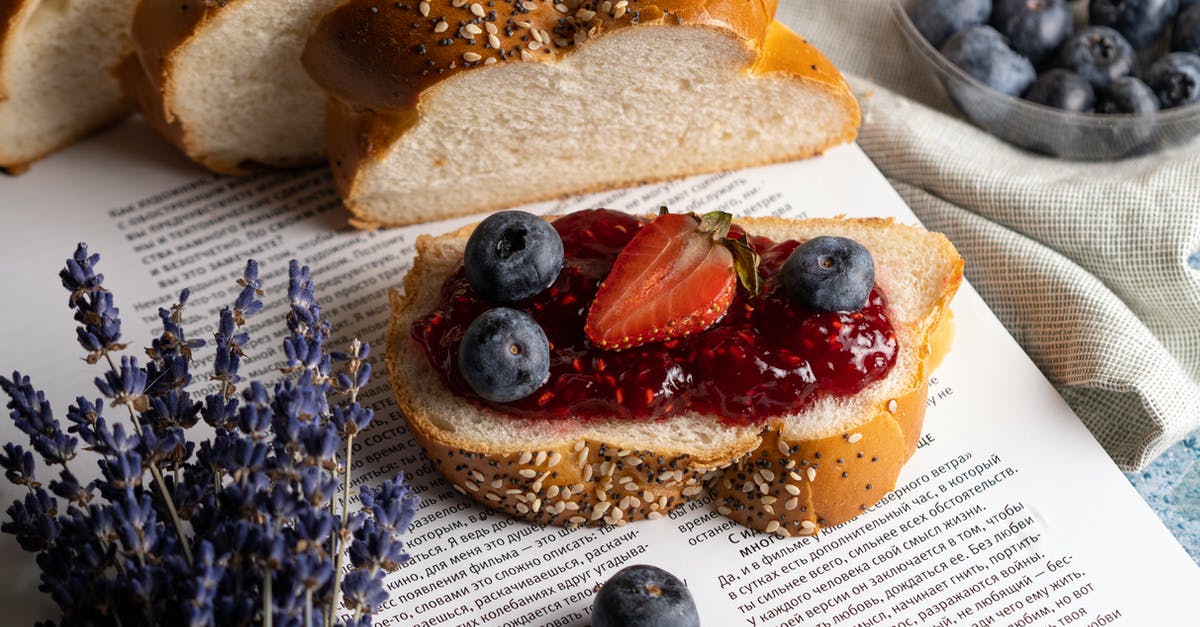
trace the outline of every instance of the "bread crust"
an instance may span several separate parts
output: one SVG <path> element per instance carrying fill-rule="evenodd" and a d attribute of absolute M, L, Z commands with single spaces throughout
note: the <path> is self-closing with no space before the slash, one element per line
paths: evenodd
<path fill-rule="evenodd" d="M 187 121 L 174 115 L 176 64 L 180 52 L 196 38 L 204 36 L 204 31 L 224 14 L 239 8 L 241 4 L 252 0 L 205 0 L 195 3 L 180 3 L 167 0 L 142 0 L 138 5 L 133 24 L 135 53 L 126 57 L 116 71 L 127 97 L 136 104 L 150 125 L 162 136 L 198 163 L 215 172 L 233 175 L 247 174 L 269 168 L 306 166 L 320 162 L 322 154 L 312 154 L 311 158 L 268 163 L 247 159 L 234 161 L 207 153 L 194 140 Z"/>
<path fill-rule="evenodd" d="M 348 103 L 375 111 L 393 111 L 418 107 L 422 94 L 438 83 L 476 67 L 515 62 L 556 62 L 587 41 L 624 28 L 666 24 L 701 26 L 723 31 L 757 54 L 776 9 L 777 0 L 658 0 L 628 3 L 629 9 L 602 11 L 583 8 L 562 12 L 555 7 L 567 5 L 545 0 L 530 2 L 531 10 L 524 9 L 525 2 L 506 0 L 488 3 L 456 0 L 429 0 L 381 8 L 375 0 L 350 0 L 327 14 L 310 37 L 302 61 L 312 77 L 331 95 Z M 439 20 L 446 22 L 445 30 L 436 30 Z M 530 32 L 539 31 L 532 41 Z"/>
<path fill-rule="evenodd" d="M 319 85 L 331 92 L 327 112 L 327 140 L 333 177 L 355 226 L 366 229 L 401 226 L 413 223 L 413 219 L 382 220 L 360 202 L 360 186 L 368 163 L 382 159 L 393 144 L 419 120 L 421 109 L 443 83 L 468 68 L 460 66 L 453 72 L 413 77 L 412 56 L 389 41 L 387 50 L 377 50 L 358 40 L 367 38 L 370 31 L 349 43 L 335 43 L 339 33 L 346 33 L 356 18 L 379 18 L 368 9 L 376 5 L 364 0 L 340 6 L 324 19 L 304 50 L 304 64 Z M 830 96 L 846 114 L 846 123 L 829 134 L 825 144 L 815 146 L 796 145 L 796 150 L 783 156 L 752 155 L 734 166 L 738 169 L 807 158 L 855 139 L 862 117 L 855 97 L 839 71 L 821 52 L 781 23 L 773 20 L 774 2 L 760 6 L 765 13 L 749 12 L 725 28 L 721 17 L 743 4 L 680 2 L 676 5 L 705 5 L 706 13 L 694 8 L 683 23 L 721 30 L 741 39 L 757 60 L 747 70 L 754 75 L 784 74 Z M 629 186 L 718 171 L 717 167 L 680 173 L 675 177 L 636 177 L 580 189 L 574 193 L 592 193 L 615 187 Z M 344 60 L 335 65 L 333 52 L 340 45 L 370 48 L 372 62 L 390 64 L 379 68 L 365 61 Z M 632 24 L 616 21 L 608 31 L 665 24 L 667 15 L 676 15 L 676 8 L 664 10 L 657 21 Z M 555 199 L 559 194 L 532 189 L 520 202 L 529 203 Z M 461 54 L 461 43 L 445 47 L 429 47 L 429 54 Z M 468 207 L 471 213 L 503 209 L 508 203 Z M 533 62 L 552 62 L 573 48 L 564 52 L 535 56 Z M 369 81 L 370 76 L 402 76 L 393 82 Z M 355 49 L 349 57 L 366 56 L 366 51 Z M 348 73 L 347 67 L 357 67 L 361 75 Z M 409 34 L 402 24 L 388 26 Z M 514 55 L 501 63 L 521 60 Z M 430 59 L 434 63 L 455 63 Z"/>
<path fill-rule="evenodd" d="M 15 42 L 19 29 L 29 18 L 31 12 L 37 9 L 41 0 L 0 0 L 0 102 L 7 100 L 15 87 L 8 85 L 6 69 L 12 54 L 10 48 Z M 24 173 L 32 163 L 69 145 L 80 139 L 102 130 L 123 119 L 128 112 L 129 102 L 118 102 L 115 110 L 108 115 L 93 121 L 90 125 L 81 127 L 60 141 L 45 146 L 36 154 L 16 156 L 6 155 L 0 149 L 0 171 L 12 175 Z M 108 70 L 115 72 L 117 68 L 113 67 Z"/>
<path fill-rule="evenodd" d="M 565 437 L 533 450 L 480 443 L 437 426 L 404 373 L 406 368 L 432 369 L 410 334 L 410 322 L 425 312 L 413 309 L 429 290 L 438 290 L 446 276 L 447 256 L 458 250 L 473 226 L 436 238 L 422 236 L 417 243 L 418 256 L 405 279 L 405 293 L 392 292 L 386 359 L 389 380 L 399 407 L 431 460 L 456 489 L 484 505 L 533 522 L 567 526 L 621 524 L 636 520 L 658 518 L 681 504 L 709 492 L 716 501 L 719 512 L 751 528 L 783 536 L 813 535 L 822 527 L 840 524 L 873 505 L 893 488 L 900 469 L 916 450 L 924 414 L 927 375 L 947 349 L 954 329 L 948 306 L 962 278 L 962 260 L 945 238 L 933 233 L 935 249 L 947 260 L 945 276 L 938 277 L 937 294 L 916 324 L 917 345 L 900 349 L 918 351 L 919 364 L 897 394 L 878 399 L 860 420 L 838 430 L 805 438 L 789 432 L 790 417 L 775 418 L 750 429 L 730 445 L 701 456 L 685 450 L 655 450 L 589 437 Z M 786 228 L 791 221 L 777 218 L 738 219 L 752 233 L 767 228 Z M 896 228 L 890 220 L 855 220 L 860 228 Z M 820 229 L 839 220 L 811 220 Z M 479 412 L 497 414 L 492 409 L 476 408 Z"/>

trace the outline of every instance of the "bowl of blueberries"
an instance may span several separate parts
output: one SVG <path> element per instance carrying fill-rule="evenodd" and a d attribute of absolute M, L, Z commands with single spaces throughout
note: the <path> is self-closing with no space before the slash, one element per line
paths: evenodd
<path fill-rule="evenodd" d="M 898 0 L 893 6 L 895 17 L 911 48 L 936 74 L 954 105 L 976 125 L 1008 142 L 1034 152 L 1075 160 L 1111 160 L 1145 154 L 1188 141 L 1200 133 L 1200 0 Z"/>

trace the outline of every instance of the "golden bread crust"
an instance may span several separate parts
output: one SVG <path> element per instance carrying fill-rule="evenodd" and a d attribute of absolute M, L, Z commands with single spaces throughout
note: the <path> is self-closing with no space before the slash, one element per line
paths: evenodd
<path fill-rule="evenodd" d="M 421 236 L 416 243 L 418 257 L 405 279 L 405 294 L 393 291 L 386 360 L 389 379 L 399 407 L 431 460 L 456 489 L 488 507 L 535 522 L 567 526 L 614 524 L 661 517 L 680 504 L 710 492 L 720 512 L 747 526 L 783 536 L 813 535 L 822 527 L 843 523 L 875 503 L 892 489 L 901 468 L 917 448 L 924 414 L 927 376 L 947 349 L 953 333 L 948 305 L 962 279 L 962 260 L 946 239 L 934 233 L 934 245 L 949 263 L 932 304 L 915 323 L 918 346 L 901 348 L 918 350 L 919 365 L 897 393 L 873 402 L 870 413 L 844 430 L 812 438 L 789 436 L 787 418 L 773 419 L 722 449 L 700 456 L 685 450 L 658 451 L 585 437 L 564 437 L 534 448 L 485 444 L 438 427 L 404 374 L 406 367 L 431 368 L 410 335 L 410 322 L 423 312 L 413 311 L 413 304 L 430 290 L 438 290 L 445 277 L 446 256 L 459 251 L 473 225 L 439 237 Z M 751 233 L 764 228 L 785 228 L 794 221 L 778 218 L 739 218 Z M 862 228 L 900 228 L 890 220 L 854 220 Z M 846 220 L 809 220 L 819 228 Z"/>

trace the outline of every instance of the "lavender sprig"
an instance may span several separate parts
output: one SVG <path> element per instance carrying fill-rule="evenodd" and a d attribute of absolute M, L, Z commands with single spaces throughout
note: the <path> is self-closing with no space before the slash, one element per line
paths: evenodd
<path fill-rule="evenodd" d="M 38 554 L 42 587 L 62 609 L 61 624 L 312 625 L 336 624 L 339 605 L 354 611 L 346 625 L 368 624 L 376 606 L 386 598 L 382 577 L 407 558 L 400 537 L 410 524 L 417 501 L 398 476 L 375 492 L 364 488 L 362 511 L 349 511 L 349 491 L 354 437 L 371 423 L 373 413 L 357 401 L 370 376 L 369 347 L 354 340 L 345 354 L 332 354 L 325 348 L 333 328 L 321 316 L 309 269 L 294 262 L 289 265 L 287 336 L 284 341 L 287 378 L 271 386 L 238 375 L 249 341 L 245 320 L 263 308 L 257 263 L 247 262 L 233 304 L 220 312 L 214 344 L 213 391 L 200 398 L 189 393 L 193 352 L 205 344 L 186 335 L 182 315 L 190 292 L 183 290 L 176 305 L 158 312 L 163 329 L 146 350 L 146 365 L 122 352 L 119 312 L 95 267 L 100 259 L 81 243 L 60 274 L 79 325 L 77 335 L 90 364 L 104 359 L 110 368 L 94 381 L 103 398 L 77 397 L 67 410 L 65 432 L 42 393 L 21 373 L 0 380 L 14 424 L 29 438 L 29 448 L 10 443 L 0 448 L 0 466 L 11 483 L 26 488 L 25 498 L 12 504 L 0 530 L 15 534 L 21 547 Z M 82 485 L 67 465 L 78 456 L 80 447 L 96 456 L 101 479 Z M 214 429 L 211 438 L 188 442 L 186 431 L 202 419 Z M 37 478 L 37 458 L 48 466 L 62 466 L 46 487 Z M 129 423 L 108 420 L 105 405 L 129 412 Z M 342 581 L 342 562 L 348 550 L 352 566 Z"/>

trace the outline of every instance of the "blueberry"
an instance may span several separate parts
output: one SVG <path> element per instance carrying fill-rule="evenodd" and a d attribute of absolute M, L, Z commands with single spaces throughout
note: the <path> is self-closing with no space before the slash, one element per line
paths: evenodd
<path fill-rule="evenodd" d="M 859 243 L 851 239 L 831 236 L 820 236 L 810 240 L 795 249 L 785 262 L 779 273 L 780 280 L 787 296 L 795 303 L 816 311 L 854 311 L 863 308 L 873 286 L 875 271 L 873 259 L 869 251 Z"/>
<path fill-rule="evenodd" d="M 998 31 L 1009 39 L 1012 48 L 1035 64 L 1040 64 L 1054 53 L 1065 39 L 1071 35 L 1074 29 L 1073 17 L 1064 0 L 997 0 L 994 12 L 993 25 Z"/>
<path fill-rule="evenodd" d="M 1010 49 L 1002 35 L 990 26 L 976 26 L 957 32 L 942 46 L 941 51 L 945 57 L 971 75 L 994 89 L 1012 96 L 1020 96 L 1035 81 L 1036 73 L 1029 60 Z"/>
<path fill-rule="evenodd" d="M 470 235 L 464 253 L 464 269 L 469 283 L 483 298 L 500 303 L 513 303 L 537 294 L 553 283 L 562 267 L 564 253 L 560 236 L 551 225 L 533 214 L 517 211 L 504 211 L 492 215 L 482 221 Z"/>
<path fill-rule="evenodd" d="M 1180 12 L 1174 24 L 1172 36 L 1172 50 L 1200 54 L 1200 0 L 1197 0 L 1197 4 L 1193 4 Z"/>
<path fill-rule="evenodd" d="M 940 47 L 945 40 L 955 33 L 968 27 L 983 24 L 988 18 L 992 10 L 992 0 L 920 0 L 913 13 L 913 22 L 922 35 L 936 47 Z"/>
<path fill-rule="evenodd" d="M 650 565 L 633 565 L 620 570 L 607 581 L 596 595 L 592 606 L 591 627 L 699 627 L 700 621 L 693 597 L 683 582 L 665 570 Z"/>
<path fill-rule="evenodd" d="M 495 308 L 485 312 L 472 321 L 464 333 L 458 350 L 458 367 L 464 379 L 481 398 L 496 402 L 509 402 L 526 397 L 546 382 L 549 376 L 549 342 L 543 330 L 533 318 L 524 312 L 508 308 Z"/>
<path fill-rule="evenodd" d="M 1052 69 L 1042 74 L 1026 94 L 1025 99 L 1040 104 L 1068 111 L 1084 113 L 1092 111 L 1096 100 L 1094 88 L 1089 82 L 1073 72 L 1061 69 Z"/>
<path fill-rule="evenodd" d="M 1103 90 L 1114 80 L 1132 73 L 1136 64 L 1136 54 L 1131 45 L 1115 30 L 1102 26 L 1086 28 L 1065 41 L 1059 53 L 1059 65 L 1078 74 L 1087 80 L 1098 90 Z"/>
<path fill-rule="evenodd" d="M 1147 48 L 1161 36 L 1178 10 L 1180 0 L 1089 0 L 1089 20 L 1092 25 L 1113 27 L 1123 35 L 1131 45 L 1138 49 Z"/>
<path fill-rule="evenodd" d="M 1103 95 L 1097 108 L 1098 112 L 1106 114 L 1150 114 L 1159 110 L 1158 98 L 1150 87 L 1136 77 L 1123 77 L 1114 81 Z"/>
<path fill-rule="evenodd" d="M 1145 75 L 1146 82 L 1158 97 L 1160 105 L 1164 108 L 1180 106 L 1200 102 L 1200 55 L 1183 52 L 1175 52 L 1166 55 L 1153 64 L 1147 71 Z"/>

